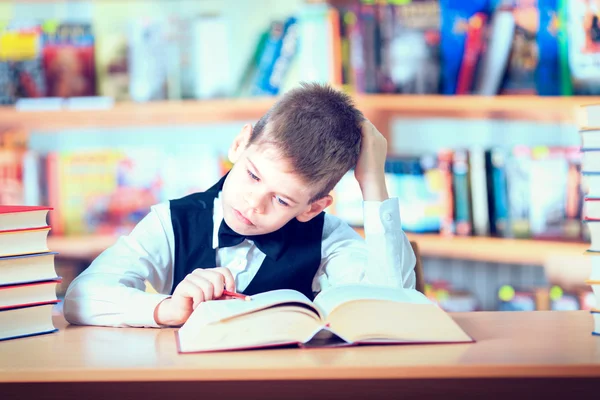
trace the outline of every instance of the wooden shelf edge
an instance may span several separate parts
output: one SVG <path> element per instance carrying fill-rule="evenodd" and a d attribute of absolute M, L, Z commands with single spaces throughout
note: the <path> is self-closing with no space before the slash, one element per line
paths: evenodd
<path fill-rule="evenodd" d="M 5 127 L 17 127 L 36 132 L 50 132 L 67 129 L 106 128 L 114 128 L 140 126 L 188 125 L 249 120 L 258 120 L 277 101 L 276 97 L 173 101 L 164 101 L 141 103 L 117 103 L 112 109 L 94 110 L 29 111 L 18 111 L 13 107 L 0 107 L 0 126 Z M 600 103 L 600 97 L 577 96 L 573 97 L 517 96 L 474 96 L 410 95 L 361 94 L 353 96 L 355 103 L 367 116 L 383 114 L 394 116 L 427 117 L 492 118 L 571 123 L 576 122 L 578 107 L 584 104 Z"/>
<path fill-rule="evenodd" d="M 583 243 L 522 239 L 512 239 L 481 237 L 446 237 L 435 234 L 407 234 L 408 238 L 417 242 L 422 256 L 485 262 L 524 265 L 544 266 L 552 257 L 580 256 L 589 248 L 589 244 Z M 60 258 L 86 261 L 90 261 L 117 241 L 117 237 L 112 235 L 90 235 L 77 237 L 63 237 L 51 236 L 48 240 L 48 246 L 50 250 L 58 252 Z M 357 228 L 357 232 L 364 237 L 364 230 Z"/>

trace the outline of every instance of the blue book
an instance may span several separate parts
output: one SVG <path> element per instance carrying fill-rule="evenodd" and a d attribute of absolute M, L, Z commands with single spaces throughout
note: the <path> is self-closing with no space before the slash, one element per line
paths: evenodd
<path fill-rule="evenodd" d="M 8 340 L 52 333 L 59 330 L 54 325 L 52 319 L 52 310 L 57 301 L 53 301 L 42 304 L 25 306 L 9 309 L 0 309 L 0 341 Z"/>
<path fill-rule="evenodd" d="M 49 281 L 58 279 L 55 269 L 54 259 L 58 252 L 46 252 L 40 253 L 0 257 L 0 287 L 13 285 Z"/>

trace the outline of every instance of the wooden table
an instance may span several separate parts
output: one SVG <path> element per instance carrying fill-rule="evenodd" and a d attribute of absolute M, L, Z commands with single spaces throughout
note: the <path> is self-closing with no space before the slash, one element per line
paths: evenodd
<path fill-rule="evenodd" d="M 477 344 L 380 346 L 333 349 L 278 349 L 221 353 L 180 355 L 176 352 L 173 329 L 146 329 L 83 327 L 67 325 L 61 317 L 56 317 L 57 334 L 0 342 L 0 398 L 5 399 L 30 398 L 99 398 L 112 400 L 123 397 L 146 399 L 196 398 L 200 399 L 247 398 L 271 399 L 360 398 L 394 397 L 423 399 L 428 394 L 442 394 L 446 398 L 516 398 L 520 396 L 538 398 L 577 398 L 584 393 L 596 393 L 600 388 L 600 338 L 591 335 L 592 318 L 588 312 L 488 312 L 451 314 Z"/>

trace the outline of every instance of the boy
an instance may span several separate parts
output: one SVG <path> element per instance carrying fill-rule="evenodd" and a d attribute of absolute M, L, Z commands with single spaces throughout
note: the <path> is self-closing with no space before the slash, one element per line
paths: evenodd
<path fill-rule="evenodd" d="M 384 165 L 387 149 L 386 140 L 352 103 L 348 96 L 323 85 L 305 84 L 283 96 L 254 127 L 246 124 L 232 144 L 227 155 L 235 166 L 210 190 L 153 206 L 151 211 L 131 232 L 101 254 L 68 288 L 64 304 L 65 319 L 74 324 L 150 327 L 182 325 L 200 302 L 222 298 L 223 290 L 238 291 L 249 295 L 270 290 L 286 288 L 300 291 L 309 297 L 330 286 L 345 283 L 366 282 L 390 286 L 415 288 L 415 257 L 409 242 L 401 228 L 397 198 L 388 199 L 384 178 Z M 366 241 L 338 218 L 322 211 L 332 203 L 331 191 L 343 175 L 353 167 L 363 195 Z M 146 279 L 160 294 L 144 293 Z"/>

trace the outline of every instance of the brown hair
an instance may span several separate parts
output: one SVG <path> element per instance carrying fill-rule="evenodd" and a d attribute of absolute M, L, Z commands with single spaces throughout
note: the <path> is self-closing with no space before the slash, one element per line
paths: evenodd
<path fill-rule="evenodd" d="M 303 178 L 307 184 L 314 185 L 319 189 L 311 198 L 311 203 L 329 194 L 345 173 L 356 165 L 360 151 L 361 139 L 361 125 L 364 118 L 362 114 L 354 105 L 349 96 L 326 85 L 314 83 L 301 83 L 300 87 L 288 91 L 254 126 L 249 144 L 258 144 L 267 143 L 274 144 L 291 163 L 293 170 Z"/>

